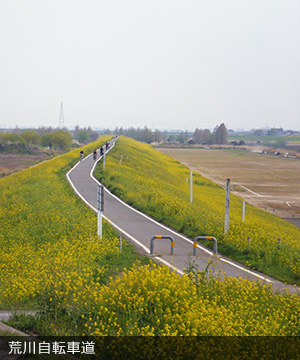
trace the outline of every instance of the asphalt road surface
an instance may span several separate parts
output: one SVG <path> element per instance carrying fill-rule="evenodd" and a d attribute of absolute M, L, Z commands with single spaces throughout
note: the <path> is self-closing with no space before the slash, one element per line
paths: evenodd
<path fill-rule="evenodd" d="M 152 219 L 129 206 L 123 202 L 104 188 L 104 208 L 103 217 L 111 223 L 118 231 L 123 236 L 136 246 L 139 252 L 148 255 L 172 268 L 179 273 L 183 275 L 183 271 L 188 265 L 188 258 L 196 264 L 199 270 L 205 269 L 210 259 L 216 264 L 216 271 L 221 270 L 229 276 L 237 277 L 239 276 L 250 279 L 258 279 L 268 284 L 272 284 L 272 288 L 281 290 L 287 287 L 285 284 L 257 272 L 248 269 L 242 265 L 222 256 L 214 256 L 211 251 L 198 244 L 196 251 L 196 256 L 193 256 L 193 240 L 186 237 L 165 226 L 160 224 Z M 97 213 L 97 192 L 99 183 L 92 175 L 96 163 L 93 159 L 92 154 L 80 161 L 67 173 L 67 178 L 77 195 L 89 206 Z M 171 241 L 168 239 L 158 239 L 154 240 L 154 246 L 153 255 L 150 255 L 150 239 L 157 235 L 170 236 L 174 239 L 175 243 L 173 256 L 171 253 Z M 109 156 L 109 150 L 106 155 Z M 99 155 L 97 161 L 100 161 Z"/>

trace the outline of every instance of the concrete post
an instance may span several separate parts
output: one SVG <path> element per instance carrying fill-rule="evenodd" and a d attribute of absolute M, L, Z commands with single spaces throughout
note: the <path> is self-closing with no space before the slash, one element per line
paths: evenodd
<path fill-rule="evenodd" d="M 101 240 L 102 238 L 102 213 L 104 209 L 104 190 L 103 185 L 98 185 L 98 196 L 97 200 L 98 204 L 98 236 Z"/>
<path fill-rule="evenodd" d="M 226 233 L 228 231 L 229 225 L 229 219 L 230 201 L 230 179 L 227 179 L 226 182 L 226 186 L 225 203 L 225 215 L 224 232 Z"/>

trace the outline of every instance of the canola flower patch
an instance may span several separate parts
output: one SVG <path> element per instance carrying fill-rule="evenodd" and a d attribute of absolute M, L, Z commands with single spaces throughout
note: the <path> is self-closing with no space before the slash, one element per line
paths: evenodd
<path fill-rule="evenodd" d="M 64 178 L 65 171 L 78 160 L 78 150 L 0 180 L 1 201 L 0 210 L 1 231 L 0 236 L 1 251 L 0 256 L 0 308 L 17 308 L 35 305 L 39 312 L 37 316 L 39 323 L 37 329 L 43 335 L 77 335 L 94 336 L 96 340 L 96 358 L 121 358 L 162 358 L 169 359 L 194 357 L 201 352 L 213 358 L 227 350 L 235 355 L 230 358 L 245 358 L 249 354 L 257 359 L 260 348 L 273 352 L 275 348 L 262 341 L 256 351 L 249 350 L 243 341 L 237 338 L 230 343 L 225 339 L 216 344 L 212 339 L 190 344 L 175 342 L 181 336 L 205 336 L 209 336 L 282 335 L 299 335 L 299 323 L 300 307 L 298 295 L 274 294 L 269 287 L 246 280 L 227 278 L 220 274 L 212 275 L 214 270 L 206 274 L 195 272 L 180 276 L 163 266 L 158 266 L 154 263 L 144 266 L 137 264 L 130 269 L 113 269 L 120 275 L 110 278 L 109 282 L 105 281 L 111 261 L 127 255 L 125 241 L 122 256 L 118 249 L 118 240 L 112 228 L 105 224 L 103 238 L 101 242 L 96 236 L 96 216 L 74 194 Z M 142 343 L 140 347 L 134 348 L 125 336 L 124 348 L 119 349 L 115 335 L 130 336 L 133 340 L 141 337 L 154 338 L 154 342 Z M 182 218 L 182 223 L 193 224 L 184 218 L 189 208 L 188 202 L 182 209 L 177 209 L 178 198 L 170 203 Z M 172 174 L 174 164 L 179 166 L 178 172 L 184 175 L 187 169 L 170 159 L 169 169 L 163 168 Z M 213 184 L 199 177 L 200 185 L 211 189 L 219 189 Z M 148 181 L 155 185 L 157 180 L 151 179 L 151 171 L 145 167 Z M 101 336 L 112 336 L 109 349 Z M 149 200 L 152 196 L 162 207 L 165 203 L 148 192 Z M 157 182 L 157 188 L 163 195 L 164 185 Z M 96 145 L 92 144 L 85 149 L 85 153 L 93 150 Z M 106 160 L 116 156 L 117 151 L 112 150 Z M 131 155 L 127 153 L 123 158 L 125 165 Z M 155 165 L 151 151 L 147 159 Z M 291 343 L 289 351 L 297 350 L 297 346 Z M 166 216 L 166 207 L 159 215 Z M 107 138 L 100 138 L 100 142 L 105 142 Z M 119 177 L 116 170 L 113 176 Z M 143 187 L 138 183 L 141 192 Z"/>
<path fill-rule="evenodd" d="M 114 261 L 120 257 L 117 233 L 104 222 L 103 239 L 99 240 L 97 236 L 97 219 L 95 214 L 80 200 L 74 194 L 65 177 L 65 172 L 80 159 L 78 149 L 33 167 L 14 174 L 0 180 L 0 224 L 1 228 L 0 237 L 1 250 L 0 255 L 0 309 L 19 309 L 23 307 L 46 309 L 57 316 L 61 312 L 76 314 L 81 309 L 91 307 L 91 294 L 97 291 L 108 275 L 109 261 Z M 107 141 L 109 137 L 102 136 L 97 142 L 84 147 L 85 153 L 89 153 Z M 126 242 L 124 242 L 124 251 L 126 252 Z"/>
<path fill-rule="evenodd" d="M 197 272 L 190 273 L 186 276 L 180 276 L 165 266 L 158 266 L 154 263 L 143 267 L 135 266 L 130 270 L 124 271 L 123 275 L 118 277 L 102 288 L 95 298 L 97 313 L 89 313 L 86 325 L 89 335 L 99 336 L 122 335 L 129 336 L 133 335 L 162 336 L 299 336 L 300 300 L 298 295 L 280 294 L 275 294 L 270 287 L 259 282 L 252 282 L 246 279 L 239 279 L 228 277 L 223 278 L 221 273 L 211 276 L 210 271 L 205 274 Z"/>
<path fill-rule="evenodd" d="M 300 230 L 295 226 L 269 213 L 246 204 L 246 220 L 242 223 L 242 199 L 231 194 L 230 207 L 230 225 L 227 235 L 224 237 L 225 192 L 223 188 L 197 173 L 193 177 L 193 203 L 190 203 L 190 186 L 189 182 L 190 172 L 188 168 L 170 157 L 156 151 L 150 146 L 125 137 L 120 136 L 115 148 L 107 159 L 106 168 L 104 172 L 99 166 L 96 171 L 96 175 L 110 190 L 135 207 L 192 238 L 201 235 L 215 236 L 218 240 L 220 251 L 241 261 L 253 268 L 257 268 L 281 280 L 285 280 L 292 283 L 300 283 Z M 278 238 L 281 238 L 280 248 L 278 244 Z M 246 240 L 250 237 L 250 246 Z"/>

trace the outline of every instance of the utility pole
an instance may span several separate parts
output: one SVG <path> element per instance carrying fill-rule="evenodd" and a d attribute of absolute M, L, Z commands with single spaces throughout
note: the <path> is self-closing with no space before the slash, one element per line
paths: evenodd
<path fill-rule="evenodd" d="M 60 110 L 59 121 L 59 128 L 62 129 L 64 128 L 64 122 L 63 107 L 63 102 L 61 102 Z"/>

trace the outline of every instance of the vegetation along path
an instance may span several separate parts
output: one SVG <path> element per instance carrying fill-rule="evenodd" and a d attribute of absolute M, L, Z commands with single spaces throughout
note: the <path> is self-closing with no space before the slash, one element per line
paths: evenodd
<path fill-rule="evenodd" d="M 157 260 L 167 265 L 183 275 L 184 269 L 188 267 L 189 261 L 193 264 L 197 266 L 199 270 L 204 270 L 210 260 L 217 262 L 216 267 L 216 271 L 221 270 L 225 272 L 227 276 L 240 277 L 251 279 L 259 279 L 272 284 L 274 289 L 283 289 L 287 285 L 257 272 L 252 271 L 241 265 L 229 259 L 218 256 L 218 261 L 211 251 L 199 245 L 197 247 L 196 256 L 192 256 L 193 250 L 193 241 L 169 228 L 160 224 L 149 217 L 134 209 L 126 204 L 106 189 L 104 187 L 104 218 L 108 221 L 126 238 L 135 244 L 139 251 L 145 254 L 150 254 L 150 239 L 156 235 L 163 235 L 170 236 L 175 240 L 174 254 L 171 256 L 171 248 L 170 241 L 166 239 L 158 239 L 154 241 L 154 253 L 153 257 Z M 97 190 L 99 183 L 92 175 L 96 164 L 91 155 L 86 157 L 83 161 L 79 162 L 68 172 L 67 177 L 75 192 L 97 213 Z"/>

